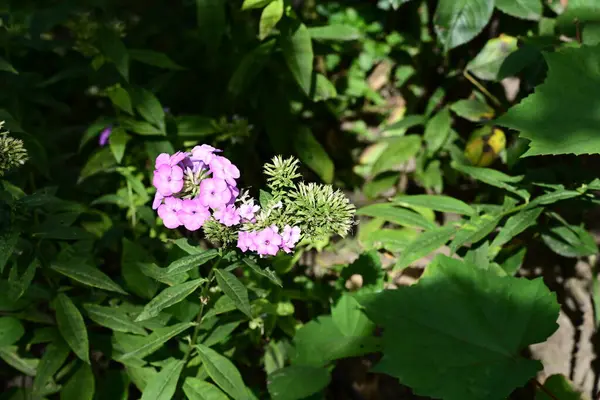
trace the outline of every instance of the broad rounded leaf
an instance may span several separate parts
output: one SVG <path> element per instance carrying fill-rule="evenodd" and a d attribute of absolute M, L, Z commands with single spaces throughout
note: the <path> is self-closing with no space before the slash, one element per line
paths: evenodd
<path fill-rule="evenodd" d="M 247 390 L 240 373 L 232 362 L 227 358 L 206 346 L 199 344 L 196 347 L 200 358 L 208 374 L 215 383 L 225 392 L 235 400 L 247 400 Z"/>
<path fill-rule="evenodd" d="M 459 116 L 473 122 L 480 122 L 487 121 L 493 118 L 495 114 L 494 109 L 490 107 L 485 103 L 477 99 L 464 99 L 456 102 L 451 105 L 449 108 Z"/>
<path fill-rule="evenodd" d="M 0 317 L 0 347 L 9 346 L 13 344 L 19 340 L 24 334 L 25 330 L 22 324 L 19 319 L 12 317 Z"/>
<path fill-rule="evenodd" d="M 541 155 L 572 154 L 600 154 L 600 114 L 595 112 L 600 106 L 600 101 L 596 94 L 600 89 L 600 71 L 596 67 L 600 62 L 600 45 L 576 48 L 566 47 L 552 53 L 543 53 L 548 65 L 547 79 L 536 88 L 534 93 L 510 109 L 495 122 L 499 125 L 520 131 L 520 136 L 530 140 L 530 148 L 522 157 Z"/>
<path fill-rule="evenodd" d="M 160 293 L 146 305 L 134 322 L 138 322 L 146 320 L 156 316 L 164 309 L 178 303 L 183 300 L 197 289 L 206 280 L 202 278 L 194 280 L 167 288 Z"/>
<path fill-rule="evenodd" d="M 447 51 L 468 42 L 481 32 L 490 19 L 494 8 L 494 0 L 440 0 L 437 7 L 434 17 L 434 24 L 436 33 L 446 52 Z"/>
<path fill-rule="evenodd" d="M 337 304 L 332 309 L 332 318 L 335 324 L 342 334 L 346 336 L 367 336 L 373 331 L 374 325 L 361 310 L 359 302 L 352 296 L 348 294 L 344 294 L 339 300 Z"/>
<path fill-rule="evenodd" d="M 317 367 L 297 365 L 293 365 L 288 367 L 280 369 L 276 371 L 268 377 L 268 390 L 273 400 L 299 400 L 304 399 L 322 390 L 327 387 L 331 379 L 329 371 L 323 367 Z"/>
<path fill-rule="evenodd" d="M 416 156 L 421 146 L 421 137 L 417 135 L 408 135 L 410 136 L 399 137 L 395 137 L 389 140 L 386 147 L 372 166 L 372 175 L 376 175 L 382 172 L 392 170 L 396 167 L 408 161 L 412 158 Z"/>
<path fill-rule="evenodd" d="M 524 385 L 541 367 L 541 362 L 524 358 L 521 353 L 526 346 L 543 341 L 556 330 L 559 307 L 555 296 L 544 284 L 541 278 L 530 280 L 498 275 L 492 270 L 485 270 L 445 256 L 439 256 L 428 267 L 417 284 L 376 294 L 365 302 L 367 315 L 383 329 L 384 357 L 375 369 L 401 379 L 402 383 L 412 387 L 416 394 L 447 400 L 505 400 L 514 388 Z"/>
<path fill-rule="evenodd" d="M 56 298 L 54 303 L 58 328 L 62 336 L 74 353 L 82 360 L 89 364 L 90 363 L 89 354 L 89 345 L 88 336 L 84 320 L 81 314 L 70 298 L 63 293 L 59 293 Z"/>

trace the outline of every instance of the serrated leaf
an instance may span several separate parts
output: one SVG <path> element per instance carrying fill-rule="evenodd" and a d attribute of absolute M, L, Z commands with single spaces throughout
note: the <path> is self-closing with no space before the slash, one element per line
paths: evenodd
<path fill-rule="evenodd" d="M 61 274 L 85 285 L 119 293 L 128 294 L 120 286 L 113 281 L 105 274 L 97 268 L 87 265 L 83 259 L 76 258 L 65 262 L 58 262 L 51 265 L 51 268 L 55 271 Z"/>
<path fill-rule="evenodd" d="M 207 280 L 203 278 L 198 279 L 167 288 L 160 293 L 145 306 L 143 310 L 138 316 L 134 322 L 138 322 L 146 320 L 156 316 L 164 309 L 178 303 L 183 300 L 197 289 L 200 285 Z"/>
<path fill-rule="evenodd" d="M 90 365 L 82 363 L 77 370 L 69 380 L 61 391 L 60 400 L 91 400 L 94 398 L 95 388 L 95 379 Z"/>
<path fill-rule="evenodd" d="M 489 0 L 439 0 L 433 19 L 436 34 L 443 47 L 446 52 L 471 40 L 480 33 L 487 24 L 492 15 L 494 7 L 494 2 Z"/>
<path fill-rule="evenodd" d="M 332 320 L 343 335 L 351 337 L 368 336 L 373 332 L 375 326 L 366 316 L 361 310 L 361 306 L 357 300 L 352 296 L 348 294 L 343 294 L 334 307 L 332 307 Z"/>
<path fill-rule="evenodd" d="M 496 7 L 507 14 L 517 18 L 536 21 L 542 18 L 543 7 L 540 0 L 495 0 Z"/>
<path fill-rule="evenodd" d="M 448 109 L 445 107 L 431 118 L 426 124 L 423 138 L 427 146 L 429 154 L 434 154 L 439 150 L 446 141 L 451 130 L 452 118 Z"/>
<path fill-rule="evenodd" d="M 291 73 L 300 87 L 306 95 L 310 95 L 313 66 L 313 52 L 310 34 L 305 25 L 300 23 L 290 32 L 286 33 L 282 39 L 281 46 L 285 60 Z"/>
<path fill-rule="evenodd" d="M 206 381 L 196 378 L 192 377 L 188 377 L 185 381 L 183 386 L 183 390 L 188 399 L 189 400 L 227 400 L 229 399 L 219 388 L 212 384 Z"/>
<path fill-rule="evenodd" d="M 47 383 L 50 382 L 55 373 L 58 371 L 65 362 L 70 352 L 70 349 L 66 342 L 60 337 L 59 337 L 47 345 L 41 358 L 37 368 L 37 372 L 32 386 L 33 394 L 36 395 L 41 394 Z"/>
<path fill-rule="evenodd" d="M 270 395 L 273 400 L 298 400 L 308 398 L 312 395 L 321 391 L 327 387 L 331 379 L 329 371 L 323 367 L 317 367 L 298 365 L 293 365 L 278 370 L 268 376 L 268 390 Z"/>
<path fill-rule="evenodd" d="M 195 325 L 194 323 L 181 323 L 170 326 L 156 329 L 149 335 L 143 338 L 139 341 L 137 346 L 133 349 L 116 357 L 116 361 L 123 361 L 136 358 L 143 358 L 153 353 L 163 346 L 164 343 L 186 330 Z"/>
<path fill-rule="evenodd" d="M 265 277 L 278 286 L 283 287 L 282 283 L 280 279 L 275 272 L 267 267 L 266 269 L 263 269 L 255 262 L 251 259 L 246 257 L 242 261 L 256 273 L 260 275 Z"/>
<path fill-rule="evenodd" d="M 284 6 L 283 0 L 273 0 L 263 9 L 260 20 L 259 25 L 259 39 L 262 40 L 266 38 L 270 33 L 283 16 Z"/>
<path fill-rule="evenodd" d="M 150 65 L 161 68 L 173 70 L 184 70 L 185 68 L 176 63 L 164 53 L 154 51 L 145 49 L 130 49 L 129 54 L 131 59 Z"/>
<path fill-rule="evenodd" d="M 209 261 L 218 256 L 218 251 L 214 249 L 210 249 L 200 253 L 181 258 L 171 263 L 167 268 L 165 274 L 168 275 L 175 275 L 184 273 L 189 271 Z"/>
<path fill-rule="evenodd" d="M 430 254 L 433 251 L 446 244 L 456 232 L 456 228 L 450 226 L 446 227 L 442 227 L 425 232 L 421 234 L 413 241 L 405 247 L 394 267 L 394 269 L 401 269 L 405 268 L 415 261 Z"/>
<path fill-rule="evenodd" d="M 356 215 L 361 215 L 378 218 L 381 218 L 385 220 L 401 226 L 412 227 L 416 227 L 424 229 L 433 229 L 437 226 L 432 222 L 426 219 L 421 215 L 413 211 L 398 207 L 391 204 L 383 203 L 378 204 L 374 204 L 363 207 L 356 211 Z"/>
<path fill-rule="evenodd" d="M 522 157 L 541 155 L 574 154 L 600 154 L 600 136 L 598 129 L 600 118 L 588 110 L 595 108 L 595 94 L 600 87 L 600 72 L 592 66 L 600 64 L 600 45 L 575 48 L 566 47 L 551 53 L 543 53 L 548 65 L 548 72 L 545 82 L 535 88 L 535 92 L 510 109 L 496 121 L 496 124 L 520 131 L 520 136 L 531 140 L 529 149 Z"/>
<path fill-rule="evenodd" d="M 106 307 L 93 304 L 84 304 L 83 306 L 88 317 L 93 321 L 100 325 L 118 332 L 131 333 L 145 336 L 147 333 L 140 325 L 132 321 L 130 317 L 125 312 L 113 307 Z"/>
<path fill-rule="evenodd" d="M 208 374 L 211 378 L 221 389 L 235 400 L 247 400 L 247 390 L 240 373 L 235 366 L 230 360 L 208 347 L 200 344 L 196 346 L 199 356 Z"/>
<path fill-rule="evenodd" d="M 417 135 L 410 135 L 402 137 L 395 137 L 388 140 L 387 147 L 383 150 L 381 154 L 373 164 L 371 171 L 371 175 L 376 175 L 382 172 L 389 171 L 415 157 L 421 147 L 421 137 Z"/>
<path fill-rule="evenodd" d="M 18 341 L 24 334 L 25 330 L 22 324 L 19 319 L 12 317 L 0 317 L 0 347 L 4 347 L 12 345 Z"/>
<path fill-rule="evenodd" d="M 521 356 L 523 349 L 530 344 L 542 342 L 556 330 L 559 307 L 555 296 L 544 284 L 541 278 L 530 280 L 498 275 L 493 271 L 485 270 L 445 256 L 438 256 L 415 285 L 382 292 L 365 301 L 367 315 L 379 326 L 383 328 L 383 358 L 375 369 L 398 378 L 418 395 L 451 400 L 504 400 L 517 387 L 521 387 L 541 369 L 541 362 Z"/>
<path fill-rule="evenodd" d="M 472 215 L 475 211 L 472 207 L 462 201 L 452 197 L 444 195 L 401 195 L 393 198 L 392 201 L 394 204 L 414 206 L 422 207 L 441 212 L 453 213 L 461 215 Z"/>
<path fill-rule="evenodd" d="M 455 252 L 461 246 L 468 243 L 474 243 L 484 238 L 493 231 L 501 220 L 501 215 L 492 215 L 484 214 L 486 215 L 477 216 L 472 218 L 462 226 L 461 226 L 449 246 L 452 252 Z"/>
<path fill-rule="evenodd" d="M 248 297 L 248 292 L 245 286 L 231 273 L 224 270 L 216 269 L 215 274 L 219 286 L 225 295 L 232 299 L 238 309 L 251 319 L 252 319 L 252 315 Z"/>
<path fill-rule="evenodd" d="M 329 25 L 309 27 L 308 30 L 312 39 L 319 40 L 346 41 L 358 40 L 362 36 L 360 31 L 355 27 L 350 25 L 334 24 Z"/>
<path fill-rule="evenodd" d="M 130 138 L 124 129 L 119 127 L 117 127 L 112 129 L 112 132 L 110 137 L 109 146 L 114 156 L 116 161 L 120 164 L 123 158 L 125 151 L 126 146 Z"/>
<path fill-rule="evenodd" d="M 294 148 L 301 162 L 305 164 L 311 169 L 326 183 L 330 183 L 333 181 L 334 173 L 334 166 L 333 162 L 323 147 L 316 139 L 310 130 L 305 127 L 300 127 L 293 138 Z"/>
<path fill-rule="evenodd" d="M 490 39 L 476 57 L 467 64 L 465 69 L 480 79 L 485 80 L 497 81 L 501 79 L 500 72 L 503 64 L 510 54 L 518 50 L 518 43 L 516 38 L 502 33 L 498 38 Z"/>
<path fill-rule="evenodd" d="M 529 210 L 522 211 L 515 215 L 510 217 L 505 224 L 500 230 L 497 236 L 495 237 L 490 246 L 490 251 L 493 256 L 500 251 L 502 246 L 507 243 L 513 238 L 524 231 L 529 227 L 535 225 L 538 217 L 543 212 L 543 208 L 540 207 Z"/>
<path fill-rule="evenodd" d="M 142 395 L 141 400 L 171 400 L 176 390 L 178 381 L 186 361 L 173 361 L 162 369 L 155 378 L 150 381 L 145 388 Z"/>
<path fill-rule="evenodd" d="M 90 363 L 89 354 L 89 345 L 88 336 L 84 320 L 79 311 L 70 298 L 63 293 L 59 293 L 56 297 L 54 303 L 58 328 L 62 336 L 72 350 L 80 359 L 89 364 Z"/>

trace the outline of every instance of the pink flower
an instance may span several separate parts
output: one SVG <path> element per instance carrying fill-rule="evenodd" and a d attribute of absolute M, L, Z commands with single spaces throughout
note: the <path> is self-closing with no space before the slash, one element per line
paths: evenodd
<path fill-rule="evenodd" d="M 245 253 L 247 250 L 256 251 L 256 245 L 254 241 L 257 232 L 249 232 L 239 231 L 238 234 L 238 238 L 237 247 L 241 249 Z"/>
<path fill-rule="evenodd" d="M 178 218 L 185 228 L 191 231 L 197 231 L 210 217 L 210 212 L 208 208 L 202 205 L 198 199 L 187 200 L 183 200 L 181 208 L 177 213 Z"/>
<path fill-rule="evenodd" d="M 164 226 L 170 229 L 176 228 L 180 226 L 181 222 L 178 217 L 178 212 L 182 207 L 182 200 L 172 197 L 166 197 L 163 204 L 159 206 L 157 211 L 159 216 L 163 221 Z"/>
<path fill-rule="evenodd" d="M 282 248 L 286 253 L 291 253 L 296 244 L 300 239 L 301 231 L 299 227 L 293 227 L 286 225 L 283 230 L 282 235 L 281 234 L 283 243 Z"/>
<path fill-rule="evenodd" d="M 159 191 L 157 191 L 154 198 L 152 206 L 152 209 L 155 210 L 162 204 L 162 199 L 163 201 L 164 197 Z"/>
<path fill-rule="evenodd" d="M 198 197 L 202 205 L 215 209 L 225 207 L 230 200 L 232 196 L 231 192 L 226 182 L 222 179 L 210 178 L 208 179 L 204 179 L 200 184 L 200 192 Z"/>
<path fill-rule="evenodd" d="M 110 135 L 112 134 L 112 127 L 113 126 L 109 125 L 100 133 L 99 140 L 99 145 L 103 147 L 104 146 L 109 142 Z"/>
<path fill-rule="evenodd" d="M 222 151 L 206 144 L 204 144 L 199 146 L 195 146 L 192 150 L 192 155 L 190 158 L 194 161 L 201 161 L 205 164 L 210 164 L 215 156 L 213 153 Z"/>
<path fill-rule="evenodd" d="M 158 169 L 162 164 L 170 165 L 170 161 L 171 157 L 169 154 L 165 153 L 162 153 L 158 155 L 155 161 L 155 169 Z"/>
<path fill-rule="evenodd" d="M 225 180 L 229 184 L 232 186 L 237 186 L 236 181 L 240 176 L 240 170 L 225 157 L 215 155 L 209 164 L 211 172 L 212 172 L 214 177 Z"/>
<path fill-rule="evenodd" d="M 232 205 L 227 206 L 219 209 L 214 212 L 214 217 L 220 222 L 226 226 L 231 226 L 236 225 L 240 223 L 241 218 L 237 209 Z"/>
<path fill-rule="evenodd" d="M 179 151 L 170 156 L 170 165 L 173 166 L 177 165 L 179 163 L 188 157 L 189 153 Z"/>
<path fill-rule="evenodd" d="M 276 255 L 282 242 L 282 238 L 277 232 L 276 228 L 272 227 L 268 227 L 257 233 L 254 239 L 258 254 L 262 256 L 267 255 Z"/>
<path fill-rule="evenodd" d="M 153 184 L 163 196 L 169 196 L 180 191 L 183 187 L 183 170 L 178 166 L 171 166 L 167 164 L 162 164 L 154 171 Z"/>
<path fill-rule="evenodd" d="M 254 217 L 256 212 L 260 210 L 259 206 L 254 204 L 254 200 L 251 199 L 249 202 L 242 204 L 239 208 L 239 213 L 242 218 L 247 221 L 254 221 Z"/>

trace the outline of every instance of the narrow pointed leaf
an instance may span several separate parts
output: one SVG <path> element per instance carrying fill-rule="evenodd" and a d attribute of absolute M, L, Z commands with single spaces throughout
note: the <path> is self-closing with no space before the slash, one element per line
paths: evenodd
<path fill-rule="evenodd" d="M 35 359 L 25 358 L 21 357 L 17 352 L 17 346 L 9 346 L 5 347 L 0 347 L 0 358 L 5 362 L 12 367 L 25 374 L 29 376 L 36 376 L 36 370 L 39 360 Z"/>
<path fill-rule="evenodd" d="M 70 298 L 63 293 L 59 293 L 56 298 L 54 303 L 55 307 L 57 324 L 61 334 L 70 347 L 79 358 L 89 364 L 89 345 L 88 336 L 84 320 L 81 314 Z"/>
<path fill-rule="evenodd" d="M 22 324 L 19 319 L 12 317 L 0 317 L 0 347 L 10 346 L 17 342 L 24 334 L 25 330 Z"/>
<path fill-rule="evenodd" d="M 524 231 L 529 227 L 535 225 L 537 219 L 543 211 L 543 207 L 540 207 L 523 211 L 509 218 L 492 242 L 490 246 L 490 250 L 491 254 L 496 254 L 500 251 L 502 246 L 510 241 L 510 240 Z"/>
<path fill-rule="evenodd" d="M 97 268 L 88 265 L 81 261 L 80 263 L 74 262 L 76 259 L 67 263 L 55 263 L 50 267 L 61 274 L 81 283 L 89 286 L 120 293 L 127 294 L 120 286 L 113 281 L 105 274 Z"/>
<path fill-rule="evenodd" d="M 281 44 L 285 60 L 293 76 L 300 87 L 306 95 L 310 94 L 312 78 L 313 64 L 313 52 L 311 39 L 309 31 L 304 24 L 299 24 L 293 31 L 286 34 L 283 38 Z"/>
<path fill-rule="evenodd" d="M 214 249 L 210 249 L 201 253 L 192 255 L 185 257 L 179 259 L 171 263 L 167 268 L 165 275 L 174 275 L 179 274 L 190 271 L 198 266 L 202 265 L 207 262 L 218 256 L 218 251 Z"/>
<path fill-rule="evenodd" d="M 200 285 L 206 281 L 204 278 L 198 279 L 167 288 L 160 293 L 145 306 L 143 310 L 138 316 L 135 321 L 137 322 L 146 320 L 156 316 L 164 309 L 178 303 L 183 300 L 197 289 Z"/>
<path fill-rule="evenodd" d="M 372 204 L 358 209 L 356 213 L 358 215 L 363 215 L 371 217 L 381 218 L 385 220 L 401 226 L 410 227 L 416 227 L 424 229 L 433 229 L 437 226 L 432 222 L 426 219 L 421 215 L 415 212 L 398 207 L 391 204 Z"/>
<path fill-rule="evenodd" d="M 93 400 L 95 391 L 95 379 L 90 365 L 81 363 L 78 369 L 69 380 L 61 391 L 60 400 Z"/>
<path fill-rule="evenodd" d="M 226 295 L 233 300 L 237 308 L 250 318 L 252 318 L 252 315 L 248 297 L 248 292 L 246 288 L 232 273 L 222 270 L 215 270 L 216 278 L 219 286 L 224 293 Z"/>
<path fill-rule="evenodd" d="M 88 317 L 93 321 L 100 325 L 119 332 L 132 333 L 145 336 L 147 333 L 140 325 L 133 321 L 131 319 L 126 313 L 113 307 L 107 307 L 91 304 L 84 304 L 83 306 Z"/>
<path fill-rule="evenodd" d="M 474 209 L 470 206 L 462 201 L 445 195 L 400 195 L 402 196 L 397 196 L 392 199 L 393 204 L 408 205 L 428 208 L 435 211 L 453 213 L 464 215 L 471 215 L 474 213 Z"/>
<path fill-rule="evenodd" d="M 227 358 L 206 346 L 199 344 L 196 347 L 200 358 L 208 374 L 215 383 L 225 392 L 235 400 L 247 400 L 247 390 L 240 373 L 232 362 Z"/>
<path fill-rule="evenodd" d="M 128 352 L 120 355 L 115 359 L 118 361 L 123 361 L 135 358 L 143 358 L 151 354 L 163 346 L 164 343 L 186 330 L 195 325 L 194 323 L 181 323 L 166 327 L 157 329 L 151 334 L 139 341 L 139 345 L 135 348 Z"/>
<path fill-rule="evenodd" d="M 47 345 L 41 358 L 37 368 L 37 372 L 34 380 L 32 389 L 34 394 L 40 394 L 46 385 L 65 362 L 70 352 L 68 344 L 60 337 Z"/>
<path fill-rule="evenodd" d="M 283 287 L 280 279 L 274 271 L 268 268 L 263 269 L 255 262 L 252 259 L 244 257 L 243 262 L 255 272 L 260 275 L 265 277 L 278 286 Z"/>
<path fill-rule="evenodd" d="M 405 268 L 415 261 L 430 254 L 433 251 L 444 245 L 449 241 L 456 231 L 455 227 L 450 226 L 446 227 L 442 227 L 422 233 L 416 239 L 406 246 L 402 252 L 400 257 L 395 265 L 394 269 L 401 269 Z"/>
<path fill-rule="evenodd" d="M 180 375 L 185 364 L 185 361 L 174 361 L 162 369 L 155 378 L 148 383 L 143 392 L 141 400 L 171 400 L 175 392 Z"/>
<path fill-rule="evenodd" d="M 183 386 L 183 390 L 188 399 L 189 400 L 227 400 L 230 398 L 222 392 L 219 388 L 212 384 L 206 381 L 196 378 L 192 377 L 188 377 L 185 381 Z"/>

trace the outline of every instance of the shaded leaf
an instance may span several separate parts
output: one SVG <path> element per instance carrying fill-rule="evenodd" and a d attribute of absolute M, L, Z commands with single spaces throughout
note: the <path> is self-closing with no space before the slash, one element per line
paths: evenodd
<path fill-rule="evenodd" d="M 326 183 L 330 183 L 333 181 L 334 173 L 334 166 L 333 162 L 323 147 L 316 139 L 310 130 L 306 127 L 302 127 L 295 133 L 293 141 L 295 150 L 301 162 L 305 164 L 311 169 Z"/>
<path fill-rule="evenodd" d="M 95 379 L 90 365 L 82 363 L 77 370 L 69 380 L 61 391 L 60 400 L 91 400 L 94 398 L 95 388 Z"/>
<path fill-rule="evenodd" d="M 387 141 L 387 146 L 374 163 L 371 171 L 373 176 L 383 172 L 392 170 L 396 167 L 408 161 L 412 158 L 416 156 L 421 147 L 421 137 L 417 135 L 408 135 L 410 136 L 399 137 L 395 137 Z"/>
<path fill-rule="evenodd" d="M 70 349 L 66 342 L 60 337 L 59 337 L 47 345 L 44 351 L 44 353 L 38 365 L 37 371 L 32 388 L 34 395 L 41 394 L 46 385 L 58 371 L 65 362 L 70 352 Z"/>
<path fill-rule="evenodd" d="M 149 319 L 156 316 L 164 309 L 178 303 L 183 300 L 197 289 L 200 285 L 206 281 L 206 279 L 202 278 L 198 279 L 167 288 L 160 293 L 147 304 L 134 322 L 138 322 Z"/>
<path fill-rule="evenodd" d="M 497 81 L 501 79 L 500 72 L 502 65 L 511 53 L 517 51 L 518 46 L 516 38 L 502 33 L 498 38 L 490 39 L 476 57 L 467 64 L 465 69 L 480 79 L 485 80 Z M 521 0 L 514 1 L 508 0 L 516 4 Z M 539 5 L 539 0 L 532 0 L 537 1 Z"/>
<path fill-rule="evenodd" d="M 0 235 L 0 273 L 2 273 L 6 265 L 16 246 L 19 236 L 19 232 L 15 230 L 11 230 L 11 232 L 6 232 Z"/>
<path fill-rule="evenodd" d="M 144 390 L 141 400 L 171 400 L 175 392 L 180 375 L 185 364 L 185 361 L 173 361 L 162 369 L 155 378 L 149 381 Z"/>
<path fill-rule="evenodd" d="M 540 207 L 529 210 L 522 211 L 515 215 L 510 217 L 505 224 L 500 230 L 497 236 L 495 237 L 490 246 L 490 250 L 491 254 L 496 254 L 500 251 L 502 246 L 510 241 L 510 240 L 524 231 L 529 227 L 535 225 L 538 218 L 543 211 L 543 208 Z"/>
<path fill-rule="evenodd" d="M 460 215 L 472 215 L 475 211 L 472 207 L 462 201 L 452 197 L 444 195 L 401 195 L 393 198 L 392 203 L 407 206 L 415 206 L 427 208 L 436 211 L 459 214 Z"/>
<path fill-rule="evenodd" d="M 161 68 L 173 70 L 184 70 L 185 68 L 176 63 L 164 53 L 154 51 L 145 49 L 130 49 L 129 52 L 131 59 L 150 65 Z"/>
<path fill-rule="evenodd" d="M 11 317 L 0 317 L 0 347 L 4 347 L 12 345 L 18 341 L 24 334 L 25 330 L 21 322 L 17 318 Z"/>
<path fill-rule="evenodd" d="M 476 216 L 467 222 L 457 231 L 455 236 L 449 246 L 452 252 L 456 252 L 457 249 L 464 244 L 477 242 L 485 237 L 493 231 L 501 220 L 502 215 L 491 215 L 485 214 L 480 216 Z"/>
<path fill-rule="evenodd" d="M 230 360 L 208 347 L 200 344 L 196 345 L 199 356 L 208 374 L 211 378 L 221 389 L 235 400 L 247 400 L 247 392 L 246 387 L 239 372 L 235 366 Z"/>
<path fill-rule="evenodd" d="M 495 0 L 496 7 L 507 14 L 517 18 L 538 21 L 542 16 L 543 8 L 541 0 Z"/>
<path fill-rule="evenodd" d="M 349 41 L 361 39 L 361 32 L 355 27 L 350 25 L 332 24 L 330 25 L 309 27 L 308 31 L 312 39 L 321 40 L 344 41 Z"/>
<path fill-rule="evenodd" d="M 217 269 L 214 271 L 219 286 L 225 295 L 232 299 L 237 308 L 252 320 L 252 315 L 249 302 L 247 288 L 231 273 L 223 270 Z"/>
<path fill-rule="evenodd" d="M 433 20 L 436 34 L 443 47 L 446 52 L 456 47 L 468 42 L 481 32 L 490 19 L 494 8 L 494 2 L 487 0 L 439 0 Z"/>
<path fill-rule="evenodd" d="M 218 256 L 218 251 L 214 249 L 204 250 L 200 253 L 181 258 L 173 262 L 167 267 L 165 275 L 175 275 L 187 272 L 205 263 Z"/>
<path fill-rule="evenodd" d="M 329 371 L 323 367 L 317 367 L 298 365 L 293 365 L 278 370 L 268 376 L 268 390 L 273 400 L 298 400 L 307 398 L 312 395 L 321 391 L 327 387 L 331 379 Z"/>
<path fill-rule="evenodd" d="M 123 289 L 100 270 L 87 264 L 85 260 L 78 258 L 74 258 L 64 262 L 58 262 L 51 265 L 51 268 L 57 272 L 76 281 L 89 286 L 120 293 L 127 294 Z"/>
<path fill-rule="evenodd" d="M 56 297 L 54 303 L 58 328 L 62 336 L 72 350 L 80 359 L 89 364 L 89 345 L 88 336 L 84 320 L 79 311 L 70 298 L 63 293 L 59 293 Z"/>
<path fill-rule="evenodd" d="M 300 23 L 292 31 L 285 34 L 282 39 L 281 46 L 285 60 L 293 76 L 300 87 L 306 95 L 310 94 L 313 67 L 313 52 L 310 34 L 305 25 Z"/>
<path fill-rule="evenodd" d="M 265 277 L 278 286 L 283 287 L 282 283 L 280 279 L 274 271 L 269 268 L 262 269 L 259 265 L 250 258 L 244 257 L 242 261 L 256 273 L 264 277 Z"/>
<path fill-rule="evenodd" d="M 565 257 L 580 257 L 593 255 L 598 253 L 598 247 L 593 237 L 588 231 L 581 227 L 577 226 L 559 226 L 551 228 L 549 231 L 542 233 L 542 239 L 547 246 L 556 253 Z"/>
<path fill-rule="evenodd" d="M 110 137 L 109 144 L 111 150 L 118 164 L 120 164 L 124 155 L 127 143 L 130 139 L 126 132 L 123 128 L 117 127 L 112 129 L 112 132 Z"/>
<path fill-rule="evenodd" d="M 5 347 L 0 347 L 0 358 L 9 365 L 14 368 L 28 376 L 36 376 L 36 370 L 39 360 L 35 359 L 21 357 L 17 352 L 17 346 L 9 346 Z"/>
<path fill-rule="evenodd" d="M 188 377 L 185 381 L 183 386 L 183 390 L 185 394 L 189 400 L 227 400 L 229 399 L 219 388 L 212 384 L 206 381 L 196 378 L 192 377 Z"/>
<path fill-rule="evenodd" d="M 136 347 L 127 352 L 120 355 L 115 359 L 118 361 L 123 361 L 136 358 L 143 358 L 153 353 L 163 346 L 164 343 L 186 330 L 195 325 L 194 323 L 182 323 L 157 329 L 148 336 L 141 338 Z"/>

